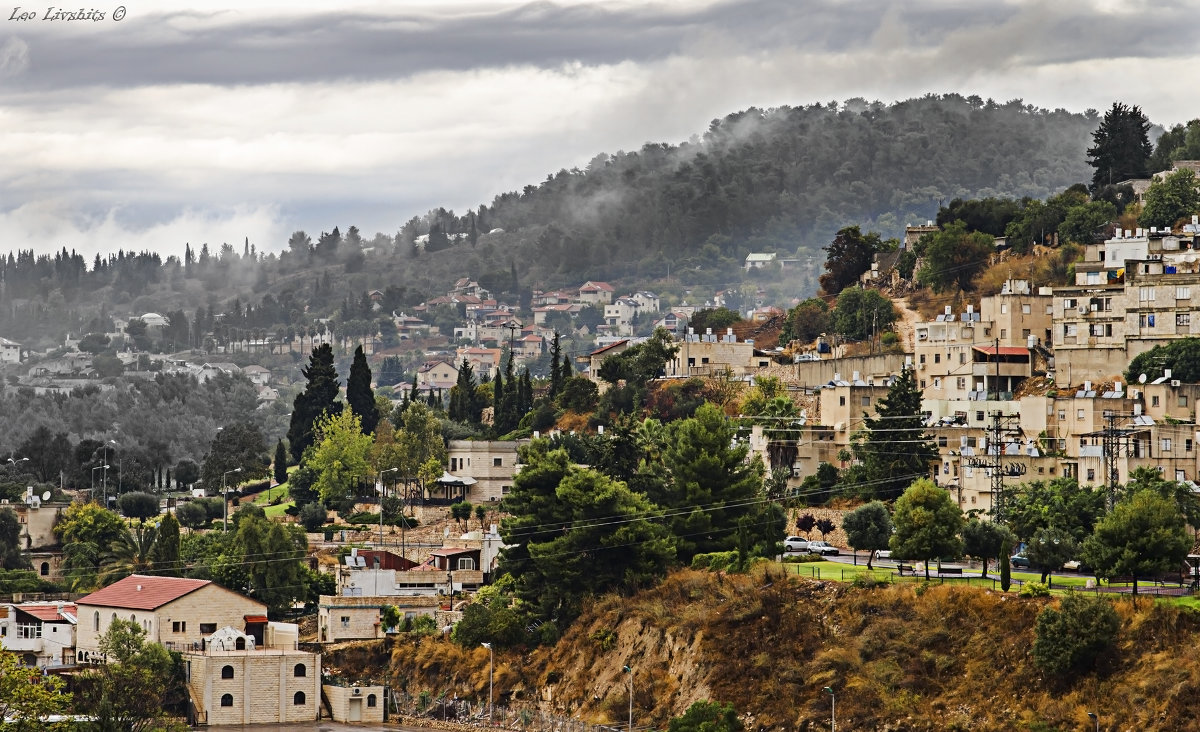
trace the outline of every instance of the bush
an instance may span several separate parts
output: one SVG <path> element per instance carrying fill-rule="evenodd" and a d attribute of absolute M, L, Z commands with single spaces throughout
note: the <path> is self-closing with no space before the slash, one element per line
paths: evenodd
<path fill-rule="evenodd" d="M 714 571 L 738 571 L 739 564 L 738 551 L 728 551 L 726 552 L 716 552 L 705 554 L 698 554 L 694 556 L 691 566 L 692 569 L 708 569 Z"/>
<path fill-rule="evenodd" d="M 1039 614 L 1036 622 L 1033 655 L 1035 664 L 1045 672 L 1058 675 L 1089 669 L 1101 654 L 1113 647 L 1120 627 L 1120 617 L 1107 599 L 1070 593 L 1062 601 L 1059 608 L 1047 607 Z"/>
<path fill-rule="evenodd" d="M 422 614 L 415 617 L 412 621 L 409 632 L 416 635 L 427 636 L 432 636 L 439 632 L 434 616 Z"/>
<path fill-rule="evenodd" d="M 823 561 L 824 557 L 816 554 L 803 554 L 801 555 L 797 555 L 785 556 L 781 561 L 785 563 L 807 563 Z"/>
<path fill-rule="evenodd" d="M 1019 592 L 1019 596 L 1024 597 L 1046 597 L 1050 596 L 1050 591 L 1048 585 L 1043 583 L 1030 581 L 1023 584 Z"/>

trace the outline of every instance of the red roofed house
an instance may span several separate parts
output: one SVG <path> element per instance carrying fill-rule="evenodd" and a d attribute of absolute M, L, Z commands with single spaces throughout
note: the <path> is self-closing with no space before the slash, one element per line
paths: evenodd
<path fill-rule="evenodd" d="M 514 352 L 518 358 L 536 358 L 541 355 L 544 346 L 543 337 L 532 333 L 521 337 L 514 342 Z"/>
<path fill-rule="evenodd" d="M 117 618 L 140 624 L 149 640 L 182 652 L 189 671 L 187 684 L 197 725 L 259 724 L 313 721 L 320 715 L 320 654 L 298 650 L 298 628 L 295 624 L 268 622 L 266 605 L 209 581 L 135 574 L 81 598 L 77 603 L 80 621 L 77 627 L 77 658 L 79 662 L 104 663 L 99 651 L 99 640 Z"/>
<path fill-rule="evenodd" d="M 597 304 L 606 304 L 611 303 L 615 289 L 606 282 L 597 282 L 589 281 L 579 288 L 579 301 L 584 303 Z"/>
<path fill-rule="evenodd" d="M 602 381 L 599 376 L 599 370 L 604 359 L 610 356 L 619 354 L 625 350 L 631 345 L 629 340 L 625 339 L 596 350 L 590 354 L 590 361 L 588 377 L 599 385 Z"/>
<path fill-rule="evenodd" d="M 69 603 L 42 602 L 38 603 L 0 603 L 0 642 L 5 650 L 17 654 L 23 665 L 44 668 L 75 664 L 75 629 L 77 620 L 76 605 Z"/>
<path fill-rule="evenodd" d="M 77 635 L 77 646 L 81 662 L 89 662 L 89 656 L 97 652 L 100 638 L 117 618 L 136 622 L 146 630 L 148 640 L 179 650 L 199 645 L 204 637 L 225 626 L 241 629 L 250 627 L 247 616 L 264 616 L 259 627 L 250 629 L 260 642 L 267 609 L 266 605 L 207 580 L 137 575 L 133 575 L 77 600 L 80 622 Z"/>
<path fill-rule="evenodd" d="M 458 373 L 456 366 L 445 360 L 428 361 L 417 370 L 417 387 L 420 392 L 427 392 L 438 389 L 447 391 L 457 383 Z"/>

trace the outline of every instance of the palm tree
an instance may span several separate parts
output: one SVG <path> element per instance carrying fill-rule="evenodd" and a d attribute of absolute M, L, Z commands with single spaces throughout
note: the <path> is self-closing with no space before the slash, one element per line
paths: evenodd
<path fill-rule="evenodd" d="M 156 535 L 156 528 L 143 522 L 111 544 L 110 549 L 103 557 L 100 569 L 100 582 L 105 586 L 133 574 L 150 572 L 153 568 L 152 549 Z"/>

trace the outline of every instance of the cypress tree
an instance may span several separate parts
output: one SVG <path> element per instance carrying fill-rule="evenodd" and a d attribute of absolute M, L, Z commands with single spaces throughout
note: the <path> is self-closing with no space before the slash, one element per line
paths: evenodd
<path fill-rule="evenodd" d="M 274 476 L 276 483 L 281 484 L 286 482 L 288 478 L 287 470 L 288 466 L 287 452 L 285 448 L 282 440 L 278 440 L 274 458 Z"/>
<path fill-rule="evenodd" d="M 504 378 L 501 372 L 497 370 L 493 385 L 493 426 L 499 431 L 501 424 L 501 416 L 504 410 L 506 391 Z"/>
<path fill-rule="evenodd" d="M 379 420 L 379 413 L 375 401 L 375 397 L 371 384 L 371 373 L 363 348 L 360 344 L 356 349 L 348 377 L 346 398 L 354 414 L 360 418 L 362 433 L 372 435 Z"/>
<path fill-rule="evenodd" d="M 306 448 L 314 442 L 313 427 L 317 419 L 324 413 L 335 415 L 340 413 L 342 404 L 336 400 L 339 392 L 339 384 L 331 344 L 321 344 L 312 350 L 309 365 L 301 371 L 307 382 L 306 389 L 295 397 L 287 439 L 294 462 L 299 462 Z"/>
<path fill-rule="evenodd" d="M 408 400 L 410 402 L 415 402 L 418 397 L 418 383 L 417 376 L 415 372 L 412 378 L 411 387 Z"/>
<path fill-rule="evenodd" d="M 520 400 L 518 406 L 518 420 L 531 410 L 533 401 L 531 377 L 528 369 L 524 369 L 520 381 Z"/>
<path fill-rule="evenodd" d="M 456 385 L 451 389 L 448 415 L 452 420 L 462 422 L 479 422 L 479 412 L 476 395 L 473 369 L 465 357 L 459 368 Z"/>
<path fill-rule="evenodd" d="M 559 392 L 562 386 L 563 379 L 560 367 L 561 348 L 560 339 L 560 335 L 556 330 L 553 337 L 550 352 L 551 356 L 550 375 L 550 396 L 552 400 Z"/>

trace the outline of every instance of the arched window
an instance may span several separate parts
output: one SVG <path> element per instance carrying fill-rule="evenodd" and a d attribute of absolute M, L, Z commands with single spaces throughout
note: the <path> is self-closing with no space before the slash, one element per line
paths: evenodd
<path fill-rule="evenodd" d="M 229 665 L 225 665 L 222 669 L 221 676 L 222 679 L 234 679 L 234 670 L 233 666 Z"/>
<path fill-rule="evenodd" d="M 100 616 L 98 611 L 94 611 L 94 631 L 99 633 L 100 629 Z"/>
<path fill-rule="evenodd" d="M 375 707 L 377 703 L 377 699 L 375 694 L 369 694 L 367 697 L 367 707 Z"/>
<path fill-rule="evenodd" d="M 221 696 L 221 707 L 233 707 L 233 695 L 228 693 Z"/>
<path fill-rule="evenodd" d="M 304 692 L 296 692 L 293 698 L 293 704 L 298 706 L 302 706 L 306 704 L 306 697 Z"/>
<path fill-rule="evenodd" d="M 50 566 L 48 562 L 42 562 L 40 566 L 40 576 L 48 576 L 50 571 Z"/>
<path fill-rule="evenodd" d="M 294 668 L 294 677 L 306 677 L 306 666 L 302 663 L 297 663 Z"/>
<path fill-rule="evenodd" d="M 245 650 L 246 646 L 246 642 L 244 637 L 239 636 L 235 640 L 235 650 Z"/>

